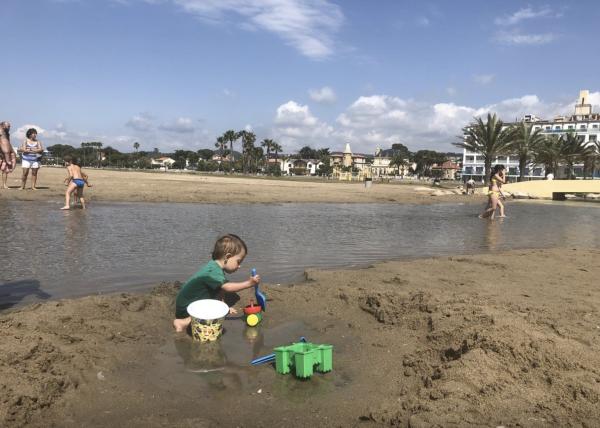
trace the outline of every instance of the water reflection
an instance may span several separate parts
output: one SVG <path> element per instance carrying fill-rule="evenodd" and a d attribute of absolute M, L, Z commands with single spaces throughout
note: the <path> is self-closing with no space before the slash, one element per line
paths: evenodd
<path fill-rule="evenodd" d="M 504 218 L 500 218 L 502 219 L 485 220 L 485 240 L 486 246 L 489 251 L 495 251 L 501 247 L 502 247 L 502 239 L 501 228 Z"/>
<path fill-rule="evenodd" d="M 230 205 L 174 204 L 95 204 L 91 210 L 60 211 L 57 204 L 10 201 L 4 202 L 0 225 L 8 246 L 0 246 L 0 256 L 5 264 L 1 280 L 7 283 L 35 277 L 46 292 L 58 298 L 102 292 L 143 290 L 162 280 L 184 280 L 209 258 L 215 238 L 229 232 L 241 235 L 248 244 L 249 253 L 241 270 L 231 278 L 237 280 L 248 275 L 250 268 L 256 267 L 266 282 L 275 283 L 301 280 L 306 268 L 330 268 L 363 265 L 382 260 L 491 251 L 506 249 L 563 246 L 598 247 L 597 226 L 600 222 L 600 210 L 595 206 L 511 204 L 508 218 L 503 221 L 483 221 L 476 218 L 479 207 L 472 205 L 433 205 L 428 206 L 383 204 L 281 204 Z"/>

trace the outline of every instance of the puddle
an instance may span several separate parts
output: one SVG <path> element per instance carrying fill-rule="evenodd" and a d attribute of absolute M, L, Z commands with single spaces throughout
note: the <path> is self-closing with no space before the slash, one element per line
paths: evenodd
<path fill-rule="evenodd" d="M 168 384 L 188 390 L 191 394 L 201 396 L 205 394 L 215 398 L 231 398 L 231 394 L 259 394 L 258 390 L 265 394 L 279 397 L 294 402 L 301 402 L 309 396 L 331 392 L 348 384 L 351 378 L 350 374 L 335 367 L 336 356 L 352 343 L 349 336 L 340 337 L 323 342 L 323 334 L 309 327 L 303 321 L 293 321 L 271 326 L 265 321 L 256 327 L 248 327 L 242 319 L 234 318 L 224 321 L 225 332 L 217 342 L 203 343 L 193 341 L 189 335 L 176 335 L 162 347 L 156 358 L 156 366 L 152 368 L 159 387 L 168 389 Z M 252 366 L 251 360 L 272 353 L 274 347 L 297 342 L 303 336 L 315 343 L 329 343 L 334 345 L 334 371 L 325 374 L 315 373 L 310 379 L 301 380 L 292 375 L 280 375 L 276 373 L 274 363 Z"/>

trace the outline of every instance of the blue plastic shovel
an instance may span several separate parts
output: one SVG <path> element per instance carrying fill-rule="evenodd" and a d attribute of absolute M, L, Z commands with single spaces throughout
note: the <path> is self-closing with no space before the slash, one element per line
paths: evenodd
<path fill-rule="evenodd" d="M 260 291 L 258 283 L 255 287 L 255 295 L 257 302 L 261 307 L 262 311 L 265 312 L 266 310 L 266 296 Z M 251 271 L 251 276 L 256 276 L 257 272 L 255 267 Z"/>
<path fill-rule="evenodd" d="M 275 361 L 275 353 L 272 353 L 255 359 L 251 361 L 251 365 L 259 365 Z M 303 335 L 298 342 L 305 342 L 307 341 L 305 337 Z"/>

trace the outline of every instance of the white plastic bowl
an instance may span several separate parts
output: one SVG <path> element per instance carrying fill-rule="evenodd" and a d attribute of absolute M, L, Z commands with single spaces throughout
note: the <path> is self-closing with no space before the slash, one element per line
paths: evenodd
<path fill-rule="evenodd" d="M 196 300 L 187 306 L 187 311 L 189 315 L 197 319 L 206 320 L 213 320 L 223 318 L 229 313 L 229 308 L 227 304 L 221 301 L 210 299 Z"/>

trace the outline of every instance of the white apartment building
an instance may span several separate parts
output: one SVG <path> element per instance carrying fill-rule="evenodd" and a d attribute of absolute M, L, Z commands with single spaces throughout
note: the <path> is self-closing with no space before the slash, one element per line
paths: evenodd
<path fill-rule="evenodd" d="M 522 121 L 531 123 L 534 130 L 541 129 L 542 134 L 551 135 L 563 135 L 572 131 L 583 141 L 590 144 L 599 141 L 600 131 L 600 114 L 592 112 L 592 107 L 589 103 L 589 91 L 583 89 L 580 93 L 578 102 L 575 106 L 575 114 L 568 117 L 562 116 L 556 117 L 552 120 L 544 120 L 530 114 L 524 116 Z M 483 155 L 469 152 L 464 148 L 463 153 L 463 179 L 468 180 L 471 176 L 476 180 L 482 180 L 485 173 Z M 506 166 L 509 179 L 516 179 L 519 175 L 518 156 L 508 155 L 510 156 L 498 156 L 491 165 L 502 164 Z M 529 164 L 524 175 L 529 179 L 545 179 L 544 165 Z M 575 165 L 574 170 L 576 176 L 583 176 L 583 165 Z M 506 123 L 507 128 L 515 123 Z"/>

